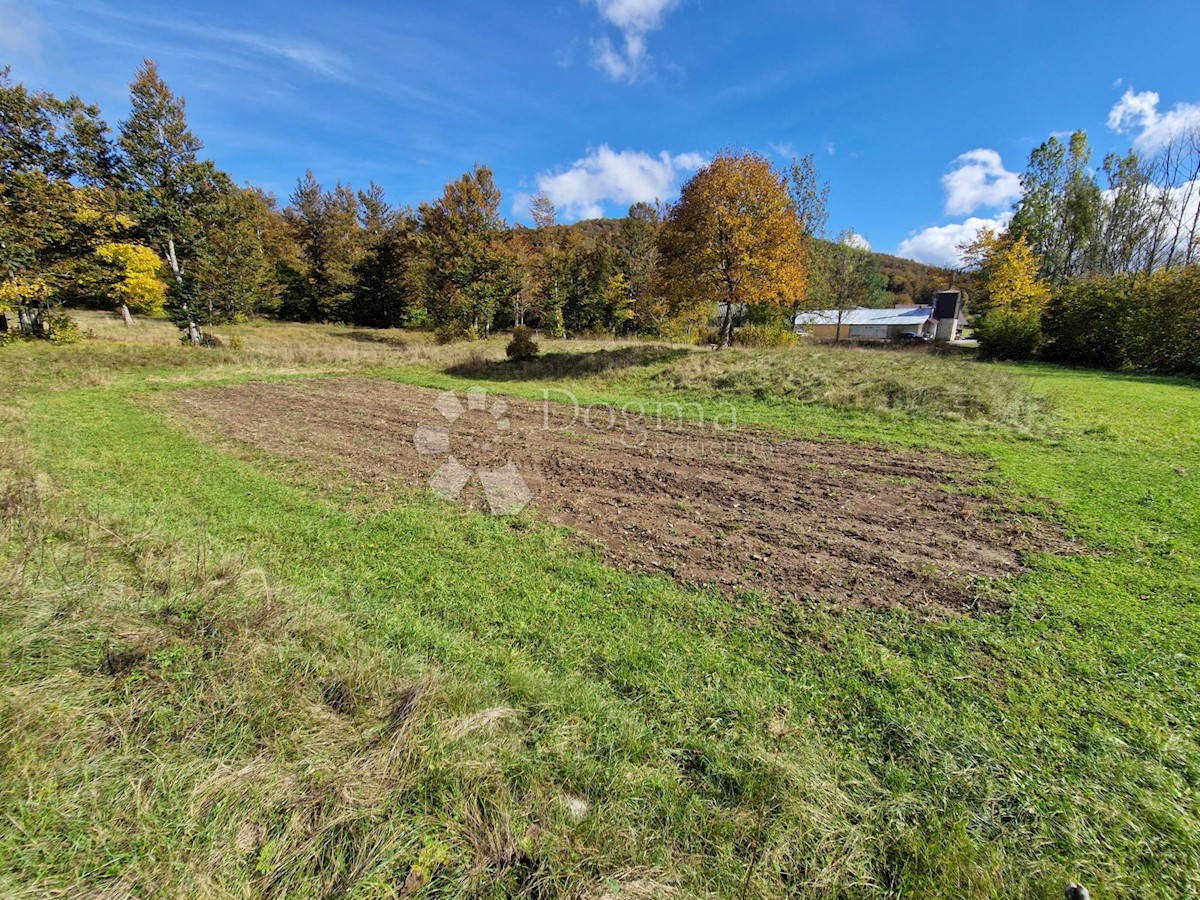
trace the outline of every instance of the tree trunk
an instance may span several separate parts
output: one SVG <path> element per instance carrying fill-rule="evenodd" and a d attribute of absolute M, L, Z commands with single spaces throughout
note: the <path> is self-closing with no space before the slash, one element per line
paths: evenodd
<path fill-rule="evenodd" d="M 731 346 L 732 341 L 733 309 L 733 301 L 731 299 L 726 301 L 726 310 L 721 329 L 718 345 L 718 349 Z"/>
<path fill-rule="evenodd" d="M 181 269 L 176 254 L 173 236 L 168 238 L 167 245 L 167 256 L 169 265 L 177 285 L 181 287 L 183 283 Z M 185 302 L 182 308 L 188 319 L 187 332 L 189 341 L 192 346 L 198 346 L 202 343 L 200 329 Z"/>
<path fill-rule="evenodd" d="M 128 326 L 132 325 L 132 317 L 129 309 L 126 303 L 122 302 L 120 305 L 120 311 L 124 325 Z"/>

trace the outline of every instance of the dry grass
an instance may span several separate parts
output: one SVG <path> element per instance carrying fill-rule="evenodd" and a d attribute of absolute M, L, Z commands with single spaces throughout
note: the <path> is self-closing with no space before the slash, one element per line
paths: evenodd
<path fill-rule="evenodd" d="M 404 896 L 434 882 L 464 893 L 500 896 L 531 888 L 570 816 L 551 799 L 526 795 L 505 774 L 505 760 L 521 753 L 520 737 L 504 730 L 523 714 L 494 704 L 486 689 L 444 677 L 434 668 L 376 645 L 328 607 L 274 588 L 260 572 L 146 535 L 129 535 L 82 516 L 14 458 L 8 444 L 0 492 L 0 640 L 0 804 L 9 823 L 0 835 L 0 894 L 6 897 L 287 896 Z M 567 893 L 600 892 L 602 881 L 567 874 Z"/>
<path fill-rule="evenodd" d="M 728 351 L 722 353 L 690 354 L 655 373 L 653 383 L 673 389 L 761 400 L 767 399 L 882 412 L 898 412 L 918 416 L 1023 426 L 1035 423 L 1047 410 L 1047 404 L 1018 379 L 993 367 L 954 357 L 944 357 L 924 352 L 907 352 L 890 348 L 866 348 L 811 345 L 800 349 Z"/>
<path fill-rule="evenodd" d="M 256 322 L 222 326 L 213 330 L 224 346 L 204 353 L 202 358 L 211 362 L 244 366 L 264 365 L 276 374 L 316 364 L 339 363 L 351 366 L 420 365 L 439 370 L 459 366 L 481 366 L 504 363 L 508 334 L 468 343 L 438 344 L 430 331 L 362 328 L 348 325 L 277 322 Z M 175 350 L 180 349 L 179 331 L 166 319 L 135 317 L 133 325 L 127 326 L 114 314 L 83 310 L 70 311 L 90 340 L 86 345 L 94 350 L 98 345 Z M 557 340 L 538 338 L 550 359 L 601 350 L 652 346 L 644 342 L 600 339 L 578 340 Z"/>

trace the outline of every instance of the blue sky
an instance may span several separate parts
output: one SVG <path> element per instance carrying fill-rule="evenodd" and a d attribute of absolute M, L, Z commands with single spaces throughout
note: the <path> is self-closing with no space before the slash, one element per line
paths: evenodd
<path fill-rule="evenodd" d="M 761 151 L 782 163 L 793 153 L 813 152 L 832 189 L 830 231 L 854 229 L 877 249 L 940 262 L 953 261 L 953 246 L 981 222 L 996 221 L 1011 204 L 1030 149 L 1051 134 L 1084 127 L 1092 137 L 1097 156 L 1138 142 L 1148 147 L 1166 122 L 1200 122 L 1200 83 L 1195 68 L 1200 2 L 1160 0 L 1152 8 L 1116 2 L 898 3 L 873 0 L 724 2 L 709 0 L 536 0 L 505 4 L 465 0 L 308 5 L 276 2 L 66 2 L 0 0 L 0 58 L 21 82 L 98 102 L 113 125 L 127 111 L 127 84 L 142 57 L 155 57 L 167 82 L 188 100 L 189 119 L 210 157 L 237 179 L 263 186 L 284 200 L 307 167 L 324 182 L 381 183 L 394 203 L 416 205 L 477 161 L 491 166 L 505 195 L 505 215 L 525 221 L 527 196 L 542 188 L 557 201 L 562 219 L 623 212 L 634 199 L 673 199 L 679 182 L 721 147 Z"/>

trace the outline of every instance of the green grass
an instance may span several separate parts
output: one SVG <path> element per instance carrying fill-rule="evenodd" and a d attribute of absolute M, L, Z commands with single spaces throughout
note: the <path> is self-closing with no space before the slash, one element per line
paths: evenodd
<path fill-rule="evenodd" d="M 1200 395 L 1194 382 L 856 351 L 699 353 L 625 345 L 553 345 L 554 358 L 525 368 L 493 365 L 504 345 L 442 349 L 405 334 L 365 355 L 336 328 L 246 328 L 246 350 L 197 355 L 157 340 L 96 339 L 74 347 L 15 346 L 0 350 L 4 599 L 0 617 L 0 894 L 27 897 L 64 891 L 269 896 L 456 896 L 1059 896 L 1066 880 L 1084 881 L 1097 897 L 1178 897 L 1200 893 L 1200 720 L 1193 694 L 1200 679 Z M 297 469 L 200 441 L 161 415 L 152 394 L 182 386 L 259 377 L 335 377 L 343 371 L 540 398 L 545 387 L 570 390 L 586 403 L 697 403 L 785 433 L 950 449 L 992 460 L 995 488 L 1038 499 L 1080 544 L 1082 553 L 1033 558 L 1029 573 L 1003 583 L 1007 612 L 974 618 L 794 605 L 682 588 L 667 580 L 618 573 L 534 519 L 489 519 L 416 495 L 353 498 Z M 918 392 L 952 379 L 951 400 L 924 411 L 874 383 L 891 376 Z"/>

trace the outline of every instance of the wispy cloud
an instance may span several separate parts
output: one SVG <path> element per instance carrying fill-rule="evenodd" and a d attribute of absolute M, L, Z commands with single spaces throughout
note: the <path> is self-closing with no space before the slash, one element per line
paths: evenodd
<path fill-rule="evenodd" d="M 620 31 L 620 43 L 614 43 L 608 34 L 593 42 L 595 64 L 613 80 L 633 82 L 644 73 L 649 59 L 646 35 L 661 28 L 666 14 L 679 4 L 679 0 L 586 0 L 596 6 L 603 19 Z"/>
<path fill-rule="evenodd" d="M 614 151 L 606 145 L 602 145 L 562 171 L 542 174 L 536 178 L 537 189 L 549 196 L 564 219 L 571 220 L 604 216 L 606 204 L 611 203 L 625 207 L 637 202 L 652 202 L 673 197 L 682 177 L 703 167 L 707 161 L 699 152 L 673 154 L 663 151 L 656 156 L 633 150 Z M 517 211 L 523 211 L 528 202 L 528 196 L 518 196 Z"/>
<path fill-rule="evenodd" d="M 1190 132 L 1200 133 L 1200 104 L 1190 103 L 1178 103 L 1164 114 L 1159 111 L 1160 95 L 1152 91 L 1138 92 L 1128 89 L 1110 111 L 1107 124 L 1109 128 L 1120 133 L 1137 132 L 1134 142 L 1135 148 L 1144 153 L 1152 153 L 1166 146 L 1176 136 Z"/>
<path fill-rule="evenodd" d="M 212 40 L 230 42 L 263 54 L 283 59 L 319 75 L 341 81 L 351 81 L 344 58 L 327 47 L 307 40 L 193 26 L 188 26 L 189 31 Z"/>
<path fill-rule="evenodd" d="M 17 57 L 40 61 L 44 44 L 49 32 L 42 18 L 25 3 L 15 3 L 10 0 L 0 0 L 0 47 L 0 51 L 6 57 Z"/>
<path fill-rule="evenodd" d="M 180 48 L 194 55 L 218 55 L 227 59 L 232 56 L 262 60 L 282 60 L 313 74 L 347 83 L 353 83 L 349 65 L 344 56 L 323 43 L 276 32 L 266 33 L 222 27 L 186 18 L 163 16 L 159 10 L 127 6 L 117 7 L 99 0 L 85 0 L 78 4 L 78 12 L 123 23 L 151 32 L 160 39 L 175 45 L 179 38 L 186 37 L 190 46 Z M 129 35 L 106 35 L 93 26 L 76 23 L 73 28 L 88 34 L 92 39 L 123 46 L 142 45 Z"/>

